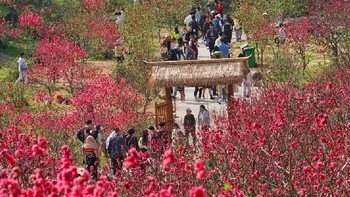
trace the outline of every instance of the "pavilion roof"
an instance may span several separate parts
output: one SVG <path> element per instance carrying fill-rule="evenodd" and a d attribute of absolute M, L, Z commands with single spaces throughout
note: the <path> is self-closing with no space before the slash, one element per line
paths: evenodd
<path fill-rule="evenodd" d="M 152 86 L 163 87 L 188 86 L 186 87 L 195 86 L 209 86 L 221 84 L 231 84 L 238 83 L 242 81 L 244 76 L 249 72 L 246 62 L 248 59 L 248 57 L 243 57 L 241 58 L 226 58 L 220 59 L 198 60 L 171 61 L 149 62 L 145 62 L 147 65 L 152 67 L 151 72 L 151 78 L 150 82 Z"/>

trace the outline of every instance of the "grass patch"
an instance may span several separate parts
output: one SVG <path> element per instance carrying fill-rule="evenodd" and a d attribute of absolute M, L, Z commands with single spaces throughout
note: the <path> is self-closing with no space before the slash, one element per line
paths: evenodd
<path fill-rule="evenodd" d="M 0 7 L 0 17 L 4 17 L 10 12 L 10 8 L 9 7 L 1 6 Z"/>
<path fill-rule="evenodd" d="M 18 76 L 18 72 L 17 65 L 15 60 L 7 60 L 9 61 L 1 62 L 0 60 L 0 81 L 5 82 L 14 82 Z"/>
<path fill-rule="evenodd" d="M 0 48 L 0 53 L 4 54 L 8 56 L 14 57 L 18 57 L 21 52 L 28 54 L 27 57 L 32 55 L 35 48 L 36 43 L 32 41 L 22 40 L 12 40 L 8 41 L 8 47 L 4 48 Z"/>
<path fill-rule="evenodd" d="M 1 69 L 0 70 L 0 81 L 7 82 L 13 81 L 13 83 L 16 79 L 16 77 L 13 71 L 13 69 L 9 68 L 3 68 Z"/>

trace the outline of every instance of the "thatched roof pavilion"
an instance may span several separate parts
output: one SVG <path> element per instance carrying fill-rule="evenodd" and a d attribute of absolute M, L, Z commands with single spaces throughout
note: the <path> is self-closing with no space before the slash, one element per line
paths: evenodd
<path fill-rule="evenodd" d="M 249 68 L 246 66 L 246 62 L 248 59 L 248 57 L 244 57 L 240 58 L 229 58 L 221 59 L 199 60 L 172 61 L 150 62 L 145 62 L 147 66 L 152 66 L 151 75 L 151 85 L 159 87 L 192 86 L 208 86 L 222 84 L 232 84 L 241 82 L 244 76 L 249 72 Z"/>

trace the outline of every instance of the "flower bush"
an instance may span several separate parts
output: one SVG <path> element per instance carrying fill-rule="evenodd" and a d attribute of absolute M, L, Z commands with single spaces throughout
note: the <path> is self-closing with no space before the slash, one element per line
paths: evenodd
<path fill-rule="evenodd" d="M 347 77 L 350 73 L 350 69 L 344 68 L 324 73 L 317 82 L 308 84 L 300 89 L 287 85 L 271 86 L 257 98 L 253 98 L 252 103 L 237 100 L 228 112 L 234 115 L 231 119 L 219 115 L 212 130 L 200 131 L 200 144 L 199 153 L 191 150 L 176 152 L 165 150 L 163 157 L 154 157 L 154 164 L 141 168 L 143 153 L 132 149 L 124 164 L 127 170 L 122 172 L 114 178 L 108 175 L 108 167 L 102 169 L 99 180 L 93 182 L 86 171 L 78 175 L 76 161 L 72 160 L 69 146 L 63 146 L 61 158 L 50 147 L 51 142 L 42 137 L 22 132 L 14 126 L 2 127 L 1 155 L 5 158 L 1 161 L 1 194 L 29 196 L 40 193 L 44 195 L 101 196 L 106 195 L 117 196 L 122 195 L 145 196 L 268 196 L 280 195 L 311 196 L 349 193 L 349 172 L 350 164 L 348 156 L 350 150 L 347 144 L 349 143 L 348 134 L 350 127 L 349 109 L 350 109 L 348 92 L 350 82 Z M 83 96 L 89 93 L 89 86 L 86 91 L 76 98 L 75 102 L 81 102 L 81 110 L 87 106 L 83 101 L 93 101 Z M 102 83 L 95 84 L 112 84 L 105 87 L 114 87 L 109 79 L 101 78 Z M 95 102 L 94 111 L 107 110 Z M 96 91 L 96 98 L 100 98 L 105 90 L 99 85 L 100 94 Z M 125 118 L 119 124 L 127 123 Z M 108 97 L 101 99 L 111 102 Z M 124 116 L 129 114 L 126 109 Z M 46 119 L 41 119 L 42 124 Z"/>
<path fill-rule="evenodd" d="M 117 80 L 112 77 L 95 72 L 84 64 L 86 55 L 100 50 L 104 53 L 110 53 L 121 37 L 113 21 L 107 19 L 99 8 L 104 5 L 104 1 L 98 0 L 83 0 L 76 16 L 48 27 L 41 16 L 33 11 L 22 13 L 19 19 L 20 27 L 32 34 L 38 41 L 34 66 L 30 68 L 30 76 L 38 83 L 48 88 L 48 93 L 32 94 L 37 103 L 53 98 L 56 88 L 69 84 L 71 103 L 66 109 L 41 107 L 32 109 L 25 94 L 9 85 L 8 96 L 1 92 L 0 111 L 0 196 L 149 196 L 153 197 L 186 196 L 196 197 L 211 196 L 311 196 L 349 195 L 350 172 L 349 145 L 348 135 L 350 127 L 349 108 L 349 68 L 339 68 L 326 72 L 316 81 L 297 88 L 287 83 L 271 85 L 250 102 L 238 100 L 227 110 L 229 116 L 217 115 L 212 129 L 198 131 L 198 147 L 174 150 L 169 147 L 156 147 L 148 153 L 138 152 L 135 148 L 131 149 L 123 164 L 124 169 L 115 176 L 109 175 L 110 167 L 108 162 L 101 164 L 99 180 L 92 180 L 89 173 L 84 170 L 79 173 L 79 159 L 77 155 L 81 145 L 75 138 L 76 132 L 82 125 L 83 120 L 92 119 L 94 123 L 102 125 L 108 131 L 115 127 L 126 128 L 139 123 L 145 116 L 138 111 L 143 102 L 137 91 L 122 78 Z M 289 37 L 303 56 L 310 36 L 309 30 L 315 27 L 308 20 L 297 23 L 290 25 Z M 263 28 L 252 29 L 250 33 L 255 37 L 262 53 L 275 34 L 257 9 L 254 15 Z M 140 60 L 139 53 L 133 51 L 135 59 Z M 337 0 L 335 8 L 344 8 Z M 328 32 L 332 32 L 334 27 L 327 25 Z M 142 53 L 146 58 L 151 53 Z M 305 29 L 296 31 L 300 26 Z M 5 27 L 5 23 L 0 23 L 1 27 Z M 15 88 L 27 88 L 22 85 Z M 147 47 L 141 49 L 150 51 Z"/>

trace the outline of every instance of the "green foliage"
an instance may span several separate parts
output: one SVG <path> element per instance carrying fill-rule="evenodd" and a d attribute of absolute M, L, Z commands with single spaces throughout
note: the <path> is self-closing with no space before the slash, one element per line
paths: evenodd
<path fill-rule="evenodd" d="M 6 16 L 6 13 L 7 15 L 10 11 L 10 8 L 5 6 L 2 6 L 0 3 L 0 17 L 2 17 Z"/>
<path fill-rule="evenodd" d="M 297 62 L 298 60 L 291 53 L 286 50 L 279 50 L 275 52 L 274 53 L 272 58 L 268 59 L 271 70 L 271 72 L 267 74 L 267 78 L 269 82 L 275 83 L 275 82 L 279 83 L 288 82 L 295 85 L 300 85 L 299 83 L 303 75 L 301 71 L 301 69 L 297 69 L 298 67 Z"/>
<path fill-rule="evenodd" d="M 305 0 L 268 0 L 270 1 L 264 0 L 259 1 L 251 0 L 244 0 L 246 1 L 234 0 L 231 5 L 233 12 L 240 16 L 252 13 L 245 9 L 240 9 L 243 7 L 249 6 L 253 12 L 252 19 L 253 21 L 256 16 L 256 12 L 261 17 L 264 12 L 268 14 L 270 22 L 277 22 L 284 19 L 288 17 L 296 17 L 301 16 L 306 14 L 305 5 Z"/>
<path fill-rule="evenodd" d="M 52 0 L 50 8 L 45 10 L 47 11 L 43 13 L 44 20 L 46 21 L 48 25 L 51 25 L 59 21 L 64 21 L 68 19 L 68 18 L 72 18 L 76 17 L 76 13 L 79 7 L 79 1 L 75 0 Z"/>
<path fill-rule="evenodd" d="M 15 60 L 12 61 L 0 62 L 0 81 L 5 82 L 14 82 L 18 76 L 18 68 Z"/>
<path fill-rule="evenodd" d="M 121 28 L 123 34 L 124 42 L 123 46 L 125 51 L 128 51 L 128 55 L 127 55 L 124 63 L 117 65 L 117 77 L 124 77 L 130 82 L 134 83 L 136 88 L 141 92 L 145 92 L 148 88 L 148 73 L 150 68 L 145 66 L 144 61 L 152 61 L 155 57 L 157 49 L 155 45 L 157 29 L 156 28 L 156 14 L 150 9 L 151 5 L 147 3 L 140 3 L 133 6 L 127 7 L 126 11 L 126 20 Z"/>
<path fill-rule="evenodd" d="M 125 8 L 130 6 L 134 4 L 134 1 L 132 0 L 117 0 L 119 1 L 111 0 L 104 0 L 106 7 L 106 11 L 111 14 L 117 9 Z"/>
<path fill-rule="evenodd" d="M 7 84 L 4 83 L 0 84 L 0 96 L 1 100 L 6 100 L 16 108 L 19 110 L 20 110 L 29 105 L 30 93 L 30 91 L 25 85 L 21 84 L 13 84 L 11 83 Z"/>
<path fill-rule="evenodd" d="M 176 26 L 180 26 L 183 25 L 184 18 L 187 16 L 192 7 L 196 5 L 194 0 L 179 0 L 175 1 L 171 0 L 154 0 L 154 2 L 153 2 L 155 6 L 157 16 L 156 21 L 157 19 L 157 27 L 162 28 L 166 28 L 169 30 L 173 30 Z"/>
<path fill-rule="evenodd" d="M 8 47 L 4 49 L 5 48 L 0 48 L 0 53 L 4 54 L 8 56 L 14 57 L 18 57 L 21 52 L 23 52 L 29 55 L 30 56 L 33 54 L 36 48 L 36 42 L 32 40 L 29 38 L 23 38 L 21 39 L 15 39 L 17 40 L 12 39 L 8 41 Z"/>
<path fill-rule="evenodd" d="M 339 54 L 338 60 L 340 65 L 349 66 L 350 64 L 350 28 L 346 29 L 343 29 L 341 33 L 341 40 L 339 43 Z"/>

